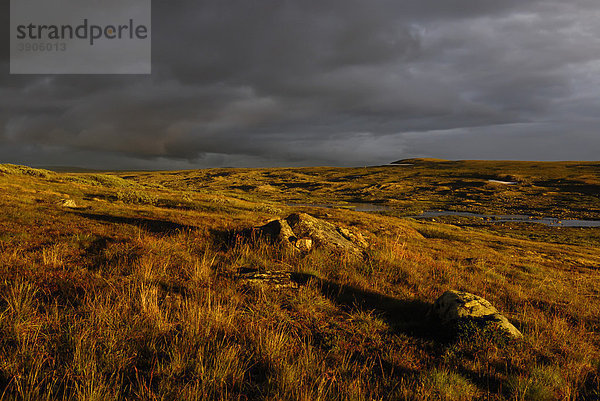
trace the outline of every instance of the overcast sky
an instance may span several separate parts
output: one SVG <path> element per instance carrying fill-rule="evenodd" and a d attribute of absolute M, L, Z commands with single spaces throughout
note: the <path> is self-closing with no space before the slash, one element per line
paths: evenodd
<path fill-rule="evenodd" d="M 99 168 L 147 168 L 168 169 L 229 166 L 372 165 L 410 157 L 433 157 L 458 159 L 598 160 L 600 156 L 600 2 L 596 0 L 223 0 L 155 1 L 152 10 L 152 75 L 123 76 L 9 75 L 8 40 L 2 40 L 0 80 L 0 162 L 40 165 L 65 165 Z M 8 26 L 8 10 L 1 10 L 0 24 Z"/>

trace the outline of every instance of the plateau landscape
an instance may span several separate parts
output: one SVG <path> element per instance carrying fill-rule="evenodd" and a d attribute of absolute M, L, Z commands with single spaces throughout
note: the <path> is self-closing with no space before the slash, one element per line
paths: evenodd
<path fill-rule="evenodd" d="M 600 393 L 600 164 L 596 162 L 511 162 L 410 159 L 383 166 L 352 168 L 282 168 L 86 173 L 65 173 L 6 164 L 0 166 L 0 267 L 3 279 L 0 288 L 0 386 L 3 400 L 111 399 L 176 400 L 198 399 L 339 400 L 375 399 L 514 400 L 596 399 Z M 471 294 L 494 315 L 462 314 L 459 304 L 457 319 L 439 312 L 451 310 L 441 297 Z M 465 305 L 478 310 L 470 297 Z M 422 212 L 437 211 L 434 217 Z"/>
<path fill-rule="evenodd" d="M 4 0 L 0 6 L 0 104 L 0 401 L 600 401 L 600 3 L 596 0 L 249 0 Z"/>

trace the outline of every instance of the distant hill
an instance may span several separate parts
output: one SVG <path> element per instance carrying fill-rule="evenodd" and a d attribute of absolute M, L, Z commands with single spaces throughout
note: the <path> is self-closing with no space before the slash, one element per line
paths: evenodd
<path fill-rule="evenodd" d="M 434 158 L 409 158 L 407 159 L 403 159 L 389 163 L 392 164 L 417 164 L 427 162 L 449 162 L 450 160 Z"/>
<path fill-rule="evenodd" d="M 111 170 L 92 169 L 73 166 L 33 166 L 31 167 L 48 170 L 61 173 L 100 173 L 102 172 L 113 171 Z"/>
<path fill-rule="evenodd" d="M 48 170 L 59 173 L 102 173 L 119 172 L 132 171 L 125 169 L 94 169 L 72 166 L 32 166 L 35 168 Z M 155 171 L 157 170 L 150 170 L 144 169 L 146 170 L 134 170 L 139 171 L 147 172 Z"/>

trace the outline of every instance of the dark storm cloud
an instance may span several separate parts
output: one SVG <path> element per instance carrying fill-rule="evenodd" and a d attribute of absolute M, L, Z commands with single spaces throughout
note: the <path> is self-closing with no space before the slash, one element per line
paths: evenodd
<path fill-rule="evenodd" d="M 348 0 L 342 1 L 223 0 L 207 1 L 153 2 L 153 76 L 8 76 L 7 57 L 0 58 L 3 74 L 0 78 L 0 159 L 14 162 L 39 160 L 39 164 L 69 164 L 102 166 L 103 161 L 117 167 L 176 168 L 218 165 L 365 164 L 386 162 L 410 155 L 471 158 L 569 159 L 594 157 L 588 149 L 600 147 L 600 140 L 593 135 L 599 109 L 600 6 L 591 1 L 501 1 L 473 0 L 425 1 Z"/>

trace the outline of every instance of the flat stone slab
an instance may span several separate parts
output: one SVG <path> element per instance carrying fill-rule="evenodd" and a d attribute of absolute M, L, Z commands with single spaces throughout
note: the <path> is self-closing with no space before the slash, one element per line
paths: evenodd
<path fill-rule="evenodd" d="M 234 277 L 245 285 L 257 287 L 284 288 L 298 288 L 299 286 L 298 282 L 292 280 L 292 273 L 287 271 L 275 270 L 266 270 L 260 271 L 259 269 L 245 268 L 241 268 Z"/>

